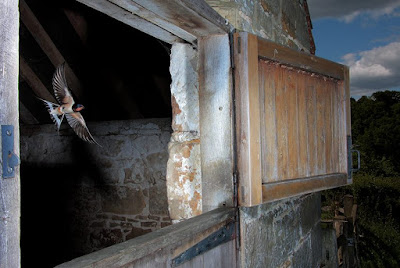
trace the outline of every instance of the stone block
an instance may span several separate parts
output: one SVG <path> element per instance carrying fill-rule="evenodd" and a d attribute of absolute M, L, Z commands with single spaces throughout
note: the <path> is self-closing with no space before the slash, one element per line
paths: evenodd
<path fill-rule="evenodd" d="M 120 186 L 111 186 L 103 190 L 101 197 L 102 201 L 102 211 L 108 213 L 132 215 L 141 214 L 143 210 L 146 206 L 146 201 L 143 195 L 142 190 L 134 189 L 128 187 Z"/>
<path fill-rule="evenodd" d="M 310 194 L 303 197 L 302 201 L 300 204 L 300 209 L 299 213 L 301 218 L 301 223 L 302 231 L 303 235 L 304 235 L 311 231 L 314 227 L 316 223 L 320 222 L 321 216 L 321 194 L 319 193 L 313 193 L 315 194 Z"/>
<path fill-rule="evenodd" d="M 165 184 L 163 185 L 157 185 L 149 188 L 149 211 L 151 214 L 164 215 L 168 215 L 168 207 L 167 190 Z M 160 217 L 153 216 L 149 216 L 149 219 L 155 219 L 155 218 L 159 221 Z"/>

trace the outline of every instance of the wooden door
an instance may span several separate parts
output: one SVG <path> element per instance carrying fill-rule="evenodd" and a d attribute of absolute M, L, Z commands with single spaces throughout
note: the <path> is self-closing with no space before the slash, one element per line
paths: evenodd
<path fill-rule="evenodd" d="M 349 72 L 346 66 L 288 48 L 247 33 L 243 32 L 234 34 L 236 119 L 239 181 L 239 201 L 241 206 L 250 206 L 293 196 L 345 185 L 351 182 L 349 163 L 349 146 L 351 140 L 349 94 Z"/>

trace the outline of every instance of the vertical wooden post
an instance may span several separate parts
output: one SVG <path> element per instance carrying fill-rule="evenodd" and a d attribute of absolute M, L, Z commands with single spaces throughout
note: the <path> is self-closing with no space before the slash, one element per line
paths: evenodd
<path fill-rule="evenodd" d="M 258 43 L 257 36 L 244 32 L 234 34 L 235 81 L 236 115 L 237 140 L 239 183 L 238 195 L 239 193 L 239 204 L 242 206 L 253 206 L 262 203 L 262 196 L 261 159 L 260 114 L 258 56 Z"/>
<path fill-rule="evenodd" d="M 202 197 L 203 213 L 225 205 L 229 207 L 233 206 L 233 166 L 232 146 L 233 142 L 232 123 L 232 106 L 231 74 L 229 41 L 228 34 L 223 35 L 214 35 L 199 39 L 199 103 L 201 143 Z"/>
<path fill-rule="evenodd" d="M 18 100 L 19 46 L 19 19 L 18 0 L 10 0 L 6 1 L 0 1 L 0 97 L 0 125 L 14 125 L 14 153 L 19 156 L 19 123 Z M 20 192 L 19 167 L 15 172 L 15 178 L 3 179 L 2 169 L 0 169 L 0 267 L 5 267 L 9 268 L 20 267 Z M 0 147 L 2 146 L 0 141 Z"/>

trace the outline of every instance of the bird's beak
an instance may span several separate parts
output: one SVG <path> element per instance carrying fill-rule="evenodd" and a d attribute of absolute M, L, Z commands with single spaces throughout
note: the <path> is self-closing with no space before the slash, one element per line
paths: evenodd
<path fill-rule="evenodd" d="M 83 105 L 80 106 L 75 109 L 75 111 L 79 112 L 85 108 Z"/>

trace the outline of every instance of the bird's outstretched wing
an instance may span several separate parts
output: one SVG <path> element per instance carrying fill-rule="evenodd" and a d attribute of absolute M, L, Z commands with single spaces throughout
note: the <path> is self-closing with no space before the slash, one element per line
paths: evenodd
<path fill-rule="evenodd" d="M 56 104 L 46 100 L 39 98 L 37 99 L 40 99 L 44 103 L 49 113 L 52 120 L 55 124 L 57 126 L 57 130 L 59 130 L 63 119 L 63 115 L 61 118 L 61 120 L 58 114 L 52 113 L 52 111 L 60 106 L 61 105 Z"/>
<path fill-rule="evenodd" d="M 80 112 L 75 112 L 73 113 L 65 114 L 66 117 L 69 124 L 75 132 L 81 139 L 90 143 L 94 143 L 100 146 L 102 145 L 98 144 L 90 133 L 87 127 L 84 119 Z"/>
<path fill-rule="evenodd" d="M 65 63 L 64 63 L 60 65 L 59 65 L 56 70 L 53 76 L 52 83 L 56 99 L 61 104 L 67 104 L 72 106 L 74 103 L 73 97 L 72 97 L 71 93 L 68 88 L 67 83 L 65 76 Z"/>

